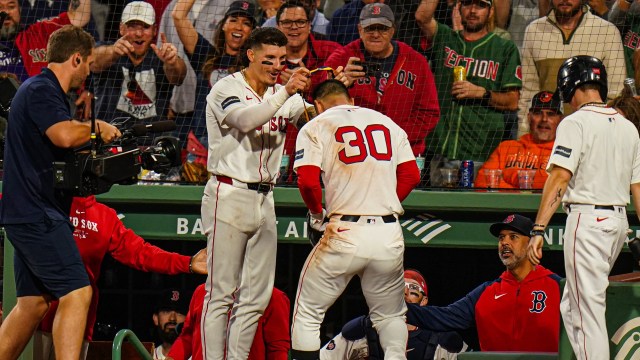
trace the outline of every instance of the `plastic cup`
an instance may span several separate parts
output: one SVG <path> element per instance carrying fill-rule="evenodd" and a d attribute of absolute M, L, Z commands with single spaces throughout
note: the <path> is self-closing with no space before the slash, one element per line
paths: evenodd
<path fill-rule="evenodd" d="M 439 169 L 442 179 L 442 186 L 448 188 L 456 188 L 458 185 L 458 169 L 446 168 L 441 168 L 443 169 Z"/>
<path fill-rule="evenodd" d="M 536 170 L 518 170 L 518 174 L 519 188 L 522 189 L 532 189 Z"/>
<path fill-rule="evenodd" d="M 502 173 L 502 170 L 498 169 L 484 169 L 484 174 L 488 188 L 493 189 L 495 189 L 499 187 L 501 177 Z"/>

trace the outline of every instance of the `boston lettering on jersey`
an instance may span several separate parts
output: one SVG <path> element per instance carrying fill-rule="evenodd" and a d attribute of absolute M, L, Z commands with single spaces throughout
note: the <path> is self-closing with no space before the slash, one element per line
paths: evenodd
<path fill-rule="evenodd" d="M 289 118 L 281 116 L 275 117 L 277 116 L 273 116 L 268 123 L 267 123 L 269 127 L 269 131 L 279 131 L 282 133 L 286 133 L 287 131 L 287 125 L 289 122 Z M 261 126 L 255 129 L 256 131 L 260 131 L 264 128 Z"/>
<path fill-rule="evenodd" d="M 493 60 L 476 59 L 471 57 L 467 57 L 461 54 L 458 54 L 455 50 L 445 46 L 445 53 L 446 55 L 444 65 L 446 67 L 452 68 L 456 66 L 464 66 L 466 71 L 467 76 L 479 77 L 488 79 L 492 81 L 496 81 L 500 63 Z"/>
<path fill-rule="evenodd" d="M 31 49 L 27 52 L 31 56 L 33 64 L 34 63 L 43 62 L 46 62 L 46 49 Z"/>
<path fill-rule="evenodd" d="M 409 71 L 403 70 L 405 69 L 400 69 L 397 73 L 396 78 L 396 82 L 398 85 L 402 85 L 406 86 L 409 90 L 414 90 L 416 79 L 417 81 L 417 75 Z M 356 84 L 361 85 L 365 84 L 368 85 L 372 83 L 371 77 L 366 76 L 358 79 Z M 385 78 L 385 81 L 382 87 L 385 87 L 387 82 Z"/>

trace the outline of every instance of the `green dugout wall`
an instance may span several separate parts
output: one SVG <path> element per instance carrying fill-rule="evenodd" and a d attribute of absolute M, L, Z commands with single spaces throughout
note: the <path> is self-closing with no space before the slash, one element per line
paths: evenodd
<path fill-rule="evenodd" d="M 424 191 L 416 190 L 403 203 L 406 213 L 400 219 L 404 232 L 408 252 L 432 248 L 436 252 L 461 250 L 463 255 L 468 256 L 478 250 L 496 250 L 496 241 L 488 231 L 490 224 L 501 221 L 507 214 L 517 212 L 534 218 L 539 204 L 540 195 L 536 193 L 468 191 Z M 129 186 L 114 186 L 109 193 L 98 196 L 99 200 L 116 209 L 126 225 L 147 240 L 174 240 L 201 241 L 205 239 L 200 218 L 200 203 L 203 187 L 195 186 L 133 185 Z M 615 293 L 608 310 L 616 314 L 610 320 L 609 328 L 612 350 L 612 359 L 640 359 L 640 290 L 631 284 L 622 284 L 620 289 L 617 284 L 610 289 L 608 296 Z M 276 203 L 278 239 L 281 244 L 308 244 L 304 226 L 306 209 L 296 188 L 278 188 L 274 192 Z M 546 261 L 551 256 L 561 254 L 565 215 L 559 211 L 552 219 L 545 238 Z M 5 241 L 4 268 L 4 307 L 6 315 L 15 303 L 15 288 L 12 265 L 13 252 L 9 243 Z M 640 235 L 640 227 L 630 206 L 629 211 L 634 235 Z M 296 269 L 291 267 L 289 277 L 295 292 Z M 500 269 L 499 261 L 492 256 L 494 264 L 494 268 Z M 565 355 L 562 359 L 571 359 Z M 446 274 L 447 269 L 441 271 Z"/>

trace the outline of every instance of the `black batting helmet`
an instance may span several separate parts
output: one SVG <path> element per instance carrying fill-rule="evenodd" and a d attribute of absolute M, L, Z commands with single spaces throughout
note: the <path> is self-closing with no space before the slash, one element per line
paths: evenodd
<path fill-rule="evenodd" d="M 577 88 L 584 84 L 591 83 L 599 85 L 599 90 L 602 101 L 606 100 L 608 91 L 607 79 L 607 75 L 605 67 L 601 60 L 592 56 L 584 55 L 580 55 L 566 59 L 559 69 L 557 79 L 557 85 L 559 92 L 562 101 L 566 103 L 570 102 L 574 95 Z"/>

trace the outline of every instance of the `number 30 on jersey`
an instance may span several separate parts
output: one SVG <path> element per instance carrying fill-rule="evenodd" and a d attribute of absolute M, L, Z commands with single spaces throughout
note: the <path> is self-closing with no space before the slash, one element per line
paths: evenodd
<path fill-rule="evenodd" d="M 339 151 L 338 157 L 343 163 L 348 164 L 363 162 L 368 155 L 379 161 L 389 161 L 392 156 L 391 142 L 389 129 L 380 124 L 371 124 L 362 130 L 354 126 L 345 126 L 338 128 L 335 134 L 335 140 L 339 143 L 345 144 L 345 148 Z"/>

